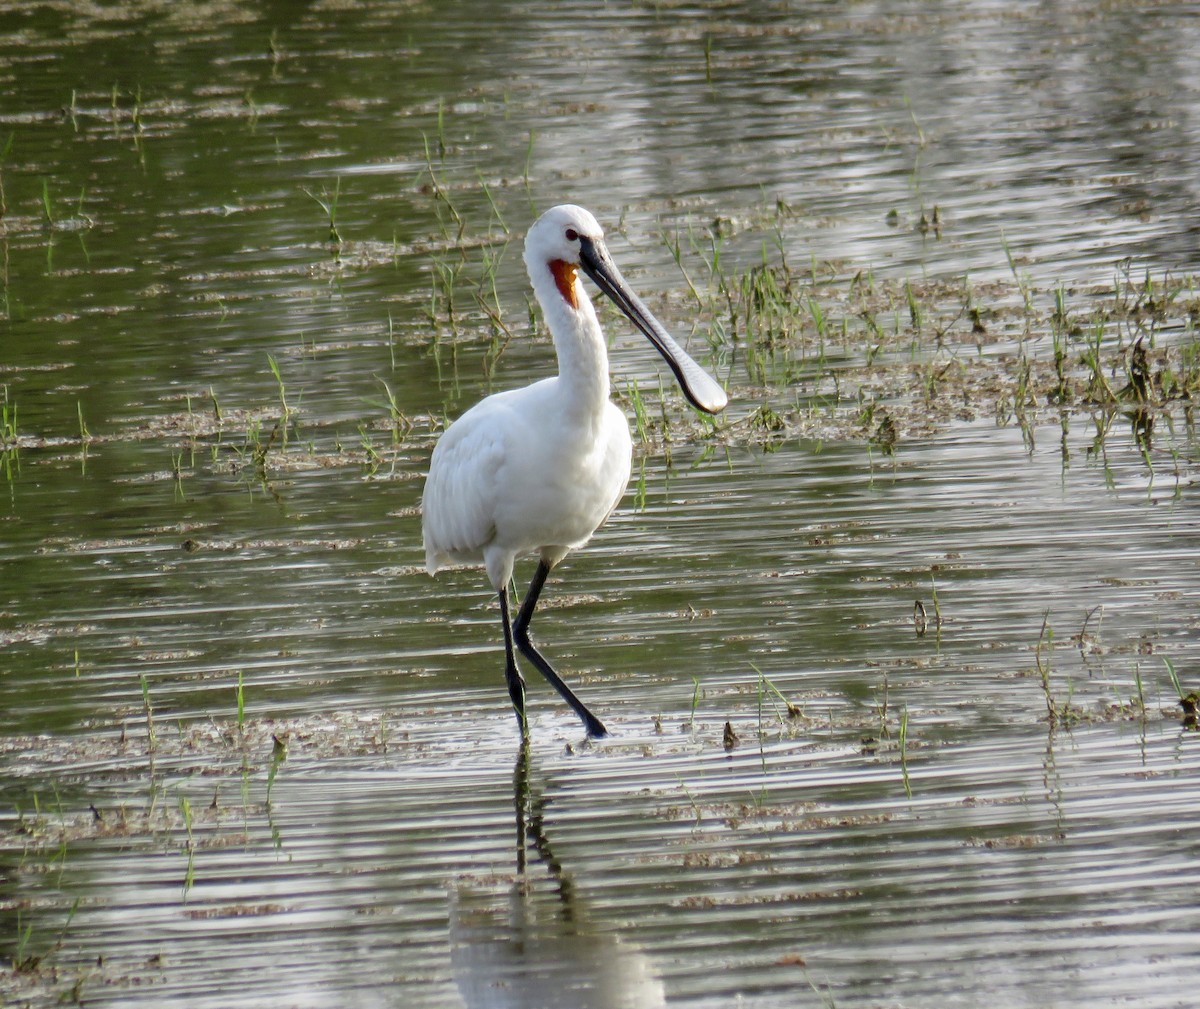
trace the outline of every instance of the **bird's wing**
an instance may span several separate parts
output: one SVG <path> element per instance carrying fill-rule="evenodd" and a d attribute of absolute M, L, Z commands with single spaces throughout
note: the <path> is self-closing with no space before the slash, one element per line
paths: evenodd
<path fill-rule="evenodd" d="M 428 570 L 432 573 L 449 561 L 479 561 L 483 550 L 495 535 L 493 512 L 495 490 L 505 455 L 499 426 L 480 408 L 489 402 L 485 401 L 461 417 L 441 436 L 434 450 L 422 499 L 423 528 Z"/>

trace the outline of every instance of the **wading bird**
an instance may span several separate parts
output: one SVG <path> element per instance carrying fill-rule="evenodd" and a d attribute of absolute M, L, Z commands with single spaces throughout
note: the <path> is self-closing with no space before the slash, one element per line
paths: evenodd
<path fill-rule="evenodd" d="M 680 348 L 627 285 L 609 256 L 600 226 L 589 211 L 564 204 L 544 212 L 527 233 L 524 256 L 531 283 L 554 341 L 560 374 L 525 387 L 488 396 L 450 425 L 435 446 L 421 504 L 427 569 L 431 575 L 448 563 L 482 564 L 499 598 L 505 643 L 507 685 L 523 738 L 527 738 L 524 681 L 517 665 L 515 648 L 530 660 L 582 719 L 590 736 L 606 736 L 606 728 L 566 684 L 529 639 L 529 624 L 549 573 L 573 549 L 583 546 L 611 513 L 624 493 L 631 473 L 632 445 L 627 418 L 610 399 L 607 353 L 597 315 L 578 274 L 581 270 L 623 311 L 666 360 L 691 405 L 713 415 L 728 403 L 724 390 Z M 539 564 L 515 621 L 510 621 L 507 591 L 517 556 L 539 554 Z"/>

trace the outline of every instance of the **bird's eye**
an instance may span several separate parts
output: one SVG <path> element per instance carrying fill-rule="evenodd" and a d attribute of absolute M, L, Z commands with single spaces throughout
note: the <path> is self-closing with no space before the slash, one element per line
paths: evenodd
<path fill-rule="evenodd" d="M 565 234 L 565 236 L 568 241 L 572 242 L 576 241 L 579 237 L 578 233 L 572 228 L 567 228 Z"/>

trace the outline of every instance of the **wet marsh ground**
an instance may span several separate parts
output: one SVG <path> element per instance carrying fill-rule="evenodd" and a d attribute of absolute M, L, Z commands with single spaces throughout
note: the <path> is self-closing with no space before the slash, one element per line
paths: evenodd
<path fill-rule="evenodd" d="M 708 11 L 669 4 L 590 12 L 588 31 L 530 13 L 488 24 L 402 5 L 361 3 L 347 19 L 316 5 L 285 13 L 233 5 L 0 8 L 6 70 L 1 136 L 0 539 L 0 936 L 4 1004 L 489 1006 L 624 1006 L 1189 1005 L 1194 958 L 1197 734 L 1179 699 L 1197 688 L 1197 333 L 1193 24 L 1169 6 L 966 6 L 954 13 L 883 4 Z M 569 709 L 531 682 L 532 747 L 521 752 L 503 686 L 493 600 L 478 571 L 422 572 L 420 484 L 439 431 L 481 395 L 547 375 L 553 354 L 526 293 L 519 243 L 536 210 L 566 198 L 593 208 L 626 275 L 673 331 L 728 385 L 732 407 L 715 422 L 688 411 L 647 348 L 608 311 L 615 393 L 635 429 L 634 481 L 619 513 L 552 578 L 535 634 L 614 735 L 588 743 Z"/>

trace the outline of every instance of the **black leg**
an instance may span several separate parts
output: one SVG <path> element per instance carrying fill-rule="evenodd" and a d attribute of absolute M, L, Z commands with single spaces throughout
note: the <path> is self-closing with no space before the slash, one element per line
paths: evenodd
<path fill-rule="evenodd" d="M 506 667 L 505 671 L 507 684 L 520 729 L 522 740 L 528 740 L 528 730 L 525 712 L 525 685 L 524 680 L 517 666 L 513 643 L 513 632 L 510 622 L 507 595 L 507 585 L 499 591 L 499 597 L 505 641 L 506 659 Z"/>
<path fill-rule="evenodd" d="M 609 734 L 603 724 L 572 691 L 535 647 L 529 637 L 528 630 L 536 604 L 549 574 L 550 569 L 543 560 L 538 567 L 512 629 L 513 637 L 518 648 L 537 668 L 575 711 L 585 724 L 589 736 L 602 737 Z"/>

